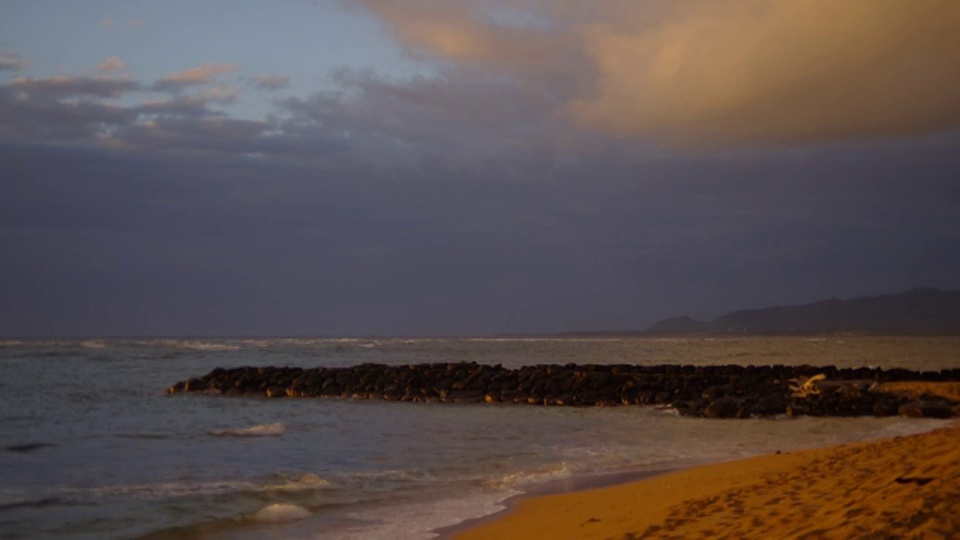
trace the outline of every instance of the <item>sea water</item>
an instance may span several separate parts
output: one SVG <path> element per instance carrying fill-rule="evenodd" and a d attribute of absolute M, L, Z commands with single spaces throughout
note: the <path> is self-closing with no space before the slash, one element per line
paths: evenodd
<path fill-rule="evenodd" d="M 957 356 L 917 353 L 922 342 L 868 344 L 879 352 L 866 352 L 843 339 L 734 340 L 605 338 L 599 339 L 241 339 L 0 341 L 0 538 L 258 538 L 431 538 L 434 530 L 500 511 L 508 498 L 546 485 L 560 490 L 592 475 L 665 470 L 769 452 L 920 432 L 944 423 L 894 418 L 824 419 L 820 418 L 717 420 L 678 417 L 672 410 L 647 407 L 577 408 L 495 404 L 430 404 L 324 399 L 267 399 L 165 394 L 169 384 L 221 367 L 269 365 L 310 367 L 354 365 L 365 362 L 392 364 L 471 361 L 515 367 L 549 363 L 734 363 L 770 358 L 766 363 L 825 363 L 861 366 L 865 353 L 882 366 L 929 370 L 955 366 Z"/>

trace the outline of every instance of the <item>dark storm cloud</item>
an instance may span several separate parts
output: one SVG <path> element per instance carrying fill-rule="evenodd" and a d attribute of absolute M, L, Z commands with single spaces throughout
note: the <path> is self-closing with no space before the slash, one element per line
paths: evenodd
<path fill-rule="evenodd" d="M 163 100 L 135 81 L 84 78 L 18 79 L 0 85 L 0 230 L 6 264 L 0 265 L 0 332 L 10 334 L 434 334 L 642 327 L 661 317 L 683 314 L 707 318 L 732 309 L 895 291 L 918 286 L 960 287 L 957 216 L 960 212 L 960 140 L 955 132 L 935 137 L 795 146 L 746 146 L 724 152 L 660 150 L 640 142 L 583 131 L 559 113 L 567 99 L 566 70 L 542 72 L 563 88 L 547 87 L 469 63 L 432 64 L 428 75 L 397 80 L 345 69 L 330 75 L 315 94 L 278 100 L 265 120 L 240 119 L 230 112 L 241 91 L 211 84 L 230 66 L 198 68 L 170 76 Z M 497 47 L 481 50 L 489 62 L 502 59 Z"/>
<path fill-rule="evenodd" d="M 64 321 L 50 331 L 67 332 L 69 320 L 83 320 L 84 331 L 341 334 L 346 333 L 450 333 L 636 327 L 683 311 L 699 317 L 750 305 L 814 300 L 835 295 L 869 294 L 926 284 L 956 287 L 958 188 L 950 175 L 960 164 L 950 142 L 910 148 L 832 148 L 796 153 L 631 160 L 619 154 L 598 154 L 561 167 L 526 157 L 507 169 L 495 163 L 418 162 L 415 169 L 359 168 L 352 159 L 332 170 L 310 162 L 223 158 L 221 154 L 154 154 L 42 148 L 6 148 L 0 157 L 15 180 L 0 187 L 3 238 L 11 261 L 0 277 L 5 297 L 15 299 L 17 317 L 5 315 L 4 327 L 29 330 L 49 321 L 28 291 L 41 294 Z M 70 268 L 69 277 L 56 278 L 57 269 Z M 548 182 L 532 175 L 551 170 Z M 22 284 L 44 283 L 42 291 Z"/>
<path fill-rule="evenodd" d="M 263 122 L 211 117 L 196 118 L 176 116 L 127 126 L 114 132 L 114 137 L 125 145 L 159 152 L 168 150 L 191 151 L 201 151 L 236 154 L 255 152 L 259 149 L 258 139 L 268 126 Z"/>
<path fill-rule="evenodd" d="M 0 86 L 0 140 L 42 142 L 71 141 L 88 142 L 104 135 L 106 126 L 125 124 L 135 119 L 136 115 L 127 109 L 92 100 L 60 101 L 59 96 L 71 97 L 76 93 L 66 93 L 62 86 L 27 93 L 11 84 Z"/>
<path fill-rule="evenodd" d="M 217 152 L 240 154 L 259 151 L 258 139 L 270 126 L 265 122 L 233 119 L 213 107 L 232 104 L 237 93 L 229 88 L 215 87 L 191 94 L 180 94 L 163 100 L 147 99 L 138 104 L 124 104 L 108 101 L 104 98 L 118 98 L 141 89 L 141 85 L 131 80 L 106 78 L 55 77 L 40 79 L 16 79 L 0 86 L 0 140 L 15 142 L 86 144 L 96 146 L 109 145 L 116 149 L 147 147 L 159 152 L 171 150 Z"/>

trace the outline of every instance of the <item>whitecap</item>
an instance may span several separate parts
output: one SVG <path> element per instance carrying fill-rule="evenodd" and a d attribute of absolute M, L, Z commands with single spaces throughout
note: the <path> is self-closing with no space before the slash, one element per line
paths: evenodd
<path fill-rule="evenodd" d="M 258 437 L 279 436 L 286 433 L 286 427 L 281 423 L 271 423 L 269 424 L 260 424 L 244 428 L 224 429 L 220 429 L 211 431 L 212 435 L 220 437 L 226 436 L 245 437 Z"/>
<path fill-rule="evenodd" d="M 264 507 L 254 513 L 247 516 L 250 520 L 261 522 L 268 522 L 273 523 L 299 520 L 310 516 L 311 512 L 305 508 L 294 504 L 286 503 L 275 503 Z"/>
<path fill-rule="evenodd" d="M 241 347 L 235 343 L 215 341 L 163 339 L 161 340 L 153 340 L 139 343 L 149 346 L 159 346 L 172 349 L 198 351 L 216 352 L 219 351 L 239 351 Z"/>
<path fill-rule="evenodd" d="M 289 492 L 302 491 L 327 487 L 331 487 L 331 483 L 316 474 L 309 473 L 296 476 L 282 478 L 281 482 L 268 484 L 265 489 L 276 491 L 287 491 Z"/>

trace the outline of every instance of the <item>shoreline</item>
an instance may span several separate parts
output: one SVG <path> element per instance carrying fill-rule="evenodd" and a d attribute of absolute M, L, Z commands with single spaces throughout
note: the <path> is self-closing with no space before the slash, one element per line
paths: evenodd
<path fill-rule="evenodd" d="M 920 533 L 925 538 L 950 538 L 960 534 L 960 515 L 954 511 L 960 504 L 960 422 L 954 421 L 943 427 L 920 434 L 769 454 L 666 471 L 651 471 L 636 478 L 604 483 L 566 492 L 550 491 L 548 485 L 507 499 L 504 510 L 435 531 L 439 538 L 465 540 L 485 538 L 626 538 L 664 535 L 677 537 L 724 536 L 751 538 L 812 536 L 834 538 L 857 537 L 871 534 L 898 537 Z"/>
<path fill-rule="evenodd" d="M 515 511 L 518 505 L 527 499 L 546 496 L 567 494 L 622 485 L 647 479 L 677 471 L 683 468 L 672 468 L 641 471 L 606 472 L 571 476 L 570 478 L 558 479 L 531 485 L 519 493 L 510 496 L 499 503 L 504 507 L 492 513 L 459 522 L 432 530 L 437 540 L 450 540 L 474 528 L 494 522 Z"/>

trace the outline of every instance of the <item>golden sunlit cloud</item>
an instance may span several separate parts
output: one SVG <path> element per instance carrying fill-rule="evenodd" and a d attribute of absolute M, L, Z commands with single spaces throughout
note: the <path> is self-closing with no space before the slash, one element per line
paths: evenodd
<path fill-rule="evenodd" d="M 447 61 L 480 64 L 564 95 L 559 113 L 581 126 L 626 137 L 649 137 L 675 144 L 731 144 L 760 141 L 815 141 L 841 138 L 896 136 L 930 133 L 960 125 L 960 18 L 960 2 L 949 0 L 765 0 L 649 2 L 614 0 L 596 0 L 574 4 L 528 0 L 450 3 L 439 0 L 423 0 L 399 6 L 382 0 L 362 0 L 362 4 L 382 18 L 413 54 L 431 55 Z"/>
<path fill-rule="evenodd" d="M 114 55 L 101 62 L 98 66 L 98 71 L 102 73 L 121 71 L 125 70 L 127 66 L 119 57 Z"/>
<path fill-rule="evenodd" d="M 287 76 L 273 75 L 260 75 L 251 77 L 250 76 L 249 80 L 253 86 L 265 90 L 276 90 L 289 87 L 291 78 Z"/>
<path fill-rule="evenodd" d="M 154 89 L 161 91 L 178 91 L 190 86 L 207 84 L 213 82 L 218 75 L 229 73 L 237 69 L 236 65 L 209 63 L 166 75 L 154 84 Z"/>

